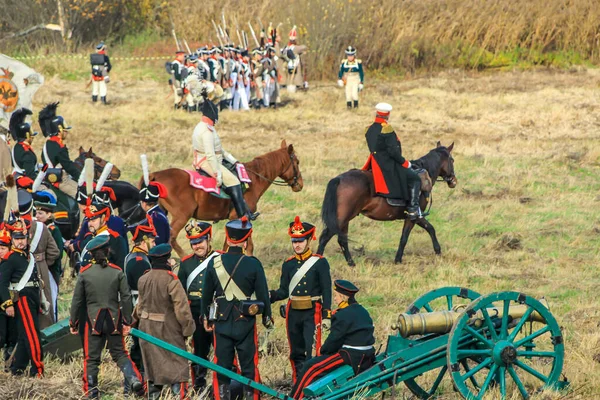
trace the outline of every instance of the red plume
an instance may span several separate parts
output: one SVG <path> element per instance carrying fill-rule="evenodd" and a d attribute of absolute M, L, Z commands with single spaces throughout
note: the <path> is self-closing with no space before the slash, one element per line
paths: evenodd
<path fill-rule="evenodd" d="M 154 181 L 149 183 L 149 185 L 155 186 L 158 190 L 159 194 L 159 198 L 166 198 L 168 194 L 168 192 L 166 188 L 163 184 L 159 182 Z"/>
<path fill-rule="evenodd" d="M 110 200 L 115 201 L 117 200 L 113 189 L 109 187 L 105 186 L 101 188 L 101 192 L 107 192 L 109 195 Z"/>

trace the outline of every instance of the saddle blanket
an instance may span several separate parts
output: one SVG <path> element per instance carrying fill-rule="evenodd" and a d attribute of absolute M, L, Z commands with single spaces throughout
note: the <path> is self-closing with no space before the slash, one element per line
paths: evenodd
<path fill-rule="evenodd" d="M 193 187 L 205 191 L 209 193 L 214 193 L 218 195 L 220 194 L 220 189 L 217 185 L 217 181 L 215 178 L 202 175 L 198 172 L 194 170 L 183 169 L 189 175 L 190 179 L 189 184 Z"/>

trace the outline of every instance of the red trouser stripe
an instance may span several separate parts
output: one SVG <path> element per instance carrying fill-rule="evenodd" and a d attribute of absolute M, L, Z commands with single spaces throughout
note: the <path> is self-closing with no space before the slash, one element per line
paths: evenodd
<path fill-rule="evenodd" d="M 181 383 L 180 384 L 180 398 L 181 400 L 185 399 L 188 385 L 184 382 L 183 382 Z"/>
<path fill-rule="evenodd" d="M 258 346 L 258 336 L 256 322 L 254 325 L 254 331 L 253 336 L 255 348 L 254 357 L 254 381 L 256 382 L 260 382 L 260 376 L 258 366 L 259 361 Z M 259 400 L 260 396 L 259 391 L 255 389 L 254 391 L 254 395 L 253 396 L 254 400 Z"/>
<path fill-rule="evenodd" d="M 219 387 L 218 379 L 217 377 L 217 373 L 213 371 L 213 388 L 214 396 L 215 400 L 220 400 Z M 216 342 L 216 334 L 213 329 L 213 353 L 214 351 L 213 362 L 214 364 L 218 364 L 218 362 L 216 350 L 217 349 Z"/>
<path fill-rule="evenodd" d="M 315 346 L 316 356 L 320 356 L 321 354 L 322 329 L 322 305 L 319 301 L 315 303 L 315 308 L 314 321 L 316 329 L 316 341 Z"/>
<path fill-rule="evenodd" d="M 31 358 L 38 372 L 38 377 L 42 377 L 44 365 L 42 361 L 39 340 L 31 314 L 26 296 L 23 296 L 19 302 L 18 302 L 22 320 L 30 347 L 30 352 Z"/>
<path fill-rule="evenodd" d="M 304 388 L 309 386 L 319 374 L 323 373 L 335 368 L 344 363 L 345 362 L 341 359 L 340 359 L 326 365 L 319 369 L 314 371 L 312 375 L 299 390 L 299 395 L 301 396 L 302 395 L 302 391 Z"/>
<path fill-rule="evenodd" d="M 290 351 L 290 355 L 289 359 L 291 364 L 292 370 L 292 377 L 293 379 L 292 384 L 295 384 L 297 379 L 297 372 L 295 367 L 295 363 L 293 361 L 291 357 L 292 347 L 291 340 L 289 332 L 289 312 L 291 305 L 291 301 L 288 301 L 286 308 L 286 333 L 288 341 L 288 343 Z"/>
<path fill-rule="evenodd" d="M 325 366 L 329 363 L 334 364 L 338 362 L 343 362 L 340 355 L 336 353 L 336 354 L 326 358 L 320 362 L 312 366 L 308 369 L 304 375 L 293 396 L 296 399 L 297 395 L 302 393 L 303 388 L 307 386 L 307 381 L 313 373 L 321 367 Z"/>
<path fill-rule="evenodd" d="M 89 360 L 89 347 L 88 336 L 89 332 L 88 323 L 86 322 L 84 330 L 84 349 L 83 347 L 84 355 L 83 380 L 83 386 L 84 394 L 88 394 L 87 393 L 89 389 L 87 377 L 87 364 Z"/>

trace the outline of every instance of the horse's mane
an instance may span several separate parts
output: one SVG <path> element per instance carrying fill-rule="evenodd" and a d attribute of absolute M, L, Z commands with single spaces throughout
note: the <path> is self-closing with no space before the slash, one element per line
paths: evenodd
<path fill-rule="evenodd" d="M 449 154 L 448 148 L 441 146 L 431 150 L 424 156 L 416 160 L 411 160 L 410 162 L 420 168 L 427 170 L 430 175 L 435 172 L 439 169 L 442 161 L 442 157 Z"/>
<path fill-rule="evenodd" d="M 263 175 L 273 171 L 275 171 L 276 163 L 272 162 L 274 158 L 282 158 L 280 154 L 284 149 L 287 155 L 287 149 L 281 148 L 262 155 L 256 157 L 250 161 L 245 164 L 248 169 L 255 172 L 261 171 Z"/>

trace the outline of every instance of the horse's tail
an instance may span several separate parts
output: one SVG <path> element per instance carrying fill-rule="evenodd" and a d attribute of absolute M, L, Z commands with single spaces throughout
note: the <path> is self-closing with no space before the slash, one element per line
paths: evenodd
<path fill-rule="evenodd" d="M 332 234 L 338 234 L 340 230 L 338 225 L 337 208 L 338 199 L 337 196 L 337 190 L 340 183 L 340 177 L 335 177 L 329 181 L 326 190 L 325 195 L 322 206 L 321 215 L 322 220 L 326 226 Z"/>

